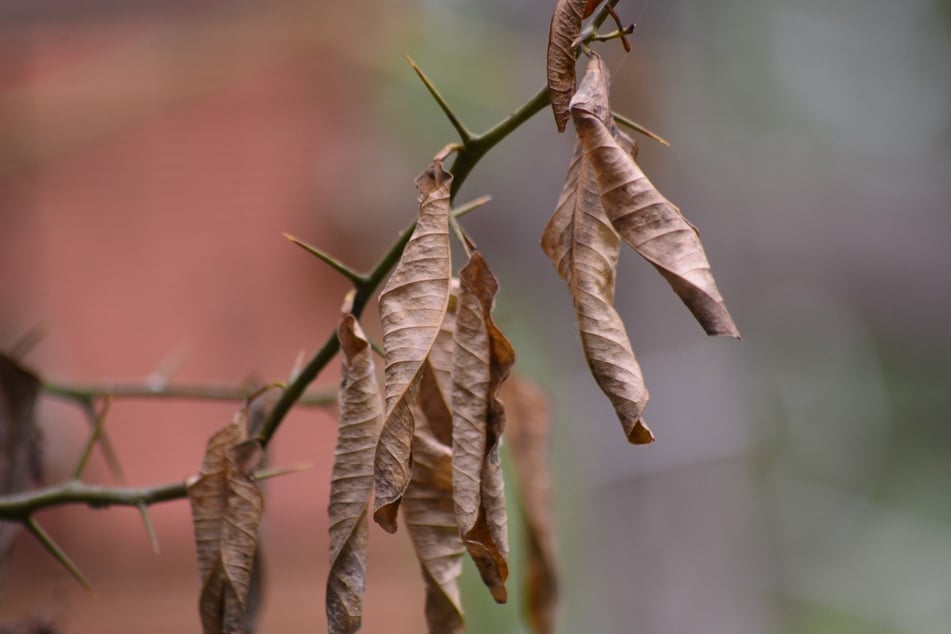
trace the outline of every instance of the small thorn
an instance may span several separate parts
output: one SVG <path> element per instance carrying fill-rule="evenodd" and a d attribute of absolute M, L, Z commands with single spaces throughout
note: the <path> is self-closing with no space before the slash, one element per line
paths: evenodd
<path fill-rule="evenodd" d="M 32 517 L 27 519 L 25 523 L 26 527 L 48 551 L 73 577 L 82 586 L 95 597 L 99 598 L 91 583 L 87 578 L 65 553 L 39 525 Z"/>
<path fill-rule="evenodd" d="M 490 202 L 492 199 L 492 195 L 484 195 L 452 210 L 451 214 L 456 218 L 460 218 L 480 207 Z"/>
<path fill-rule="evenodd" d="M 434 99 L 443 111 L 458 134 L 464 145 L 469 146 L 476 136 L 467 129 L 448 104 L 448 103 L 421 69 L 409 55 L 405 55 L 407 60 L 413 69 L 420 78 Z"/>
<path fill-rule="evenodd" d="M 186 362 L 189 355 L 183 348 L 175 349 L 161 361 L 153 372 L 146 377 L 145 382 L 148 387 L 155 391 L 160 391 L 164 389 L 177 371 L 181 369 Z"/>
<path fill-rule="evenodd" d="M 453 231 L 456 238 L 462 246 L 467 258 L 471 256 L 472 252 L 476 248 L 473 242 L 464 231 L 455 215 L 450 214 L 449 219 L 449 224 Z"/>
<path fill-rule="evenodd" d="M 360 287 L 366 284 L 367 278 L 348 267 L 336 259 L 317 248 L 290 235 L 285 233 L 284 237 L 290 241 L 329 265 L 329 266 L 352 282 L 355 286 Z"/>
<path fill-rule="evenodd" d="M 612 115 L 616 122 L 621 124 L 665 146 L 670 147 L 670 142 L 664 138 L 630 119 L 616 112 L 612 112 Z"/>
<path fill-rule="evenodd" d="M 290 474 L 301 472 L 307 470 L 312 469 L 313 465 L 309 463 L 300 463 L 300 464 L 261 470 L 254 473 L 254 480 L 263 480 Z"/>
<path fill-rule="evenodd" d="M 151 545 L 155 555 L 160 555 L 160 549 L 156 531 L 147 505 L 141 502 L 138 507 L 144 525 Z"/>
<path fill-rule="evenodd" d="M 71 475 L 71 480 L 79 480 L 87 465 L 93 449 L 97 443 L 102 440 L 104 422 L 111 406 L 113 398 L 111 394 L 105 397 L 100 411 L 96 413 L 91 401 L 86 401 L 84 407 L 92 425 L 92 430 L 85 444 L 78 461 Z"/>
<path fill-rule="evenodd" d="M 10 348 L 8 355 L 11 359 L 18 361 L 24 357 L 38 345 L 46 336 L 48 332 L 47 324 L 39 323 L 34 326 L 15 341 Z"/>
<path fill-rule="evenodd" d="M 293 383 L 298 378 L 306 362 L 306 351 L 302 349 L 297 352 L 287 383 Z"/>

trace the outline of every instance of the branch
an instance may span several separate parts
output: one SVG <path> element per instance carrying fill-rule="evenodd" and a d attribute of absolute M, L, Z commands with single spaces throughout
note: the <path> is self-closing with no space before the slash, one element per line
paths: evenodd
<path fill-rule="evenodd" d="M 70 479 L 58 485 L 14 494 L 0 496 L 0 520 L 16 521 L 27 523 L 35 512 L 48 508 L 70 504 L 81 504 L 97 509 L 113 506 L 127 506 L 140 508 L 158 503 L 186 498 L 188 480 L 149 487 L 106 487 Z M 293 466 L 258 471 L 254 475 L 256 481 L 300 471 L 306 466 Z"/>
<path fill-rule="evenodd" d="M 98 398 L 105 398 L 110 396 L 114 399 L 164 399 L 226 401 L 244 401 L 254 392 L 254 388 L 221 385 L 181 384 L 152 385 L 135 383 L 119 384 L 74 384 L 47 382 L 43 386 L 44 391 L 51 396 L 81 403 Z M 305 406 L 325 406 L 334 403 L 336 399 L 336 390 L 319 390 L 302 396 L 298 402 Z"/>

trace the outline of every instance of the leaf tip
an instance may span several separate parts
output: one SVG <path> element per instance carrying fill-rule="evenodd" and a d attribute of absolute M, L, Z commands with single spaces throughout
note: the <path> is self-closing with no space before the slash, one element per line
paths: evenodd
<path fill-rule="evenodd" d="M 646 445 L 654 442 L 655 438 L 652 432 L 643 420 L 638 420 L 631 431 L 628 435 L 628 439 L 631 444 L 640 445 Z"/>
<path fill-rule="evenodd" d="M 391 534 L 397 533 L 398 524 L 397 520 L 398 502 L 394 502 L 382 506 L 374 511 L 373 516 L 374 521 L 385 531 Z"/>

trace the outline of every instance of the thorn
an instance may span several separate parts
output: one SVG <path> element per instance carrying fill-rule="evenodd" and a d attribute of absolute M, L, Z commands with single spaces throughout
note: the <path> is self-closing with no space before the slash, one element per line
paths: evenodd
<path fill-rule="evenodd" d="M 670 142 L 664 138 L 630 119 L 616 112 L 612 111 L 612 115 L 616 122 L 621 124 L 665 146 L 670 147 Z"/>
<path fill-rule="evenodd" d="M 307 470 L 312 469 L 313 465 L 309 463 L 300 463 L 300 464 L 282 467 L 261 470 L 255 472 L 253 476 L 255 480 L 263 480 L 290 474 L 301 472 Z"/>
<path fill-rule="evenodd" d="M 302 349 L 298 351 L 296 356 L 290 373 L 288 379 L 288 383 L 293 383 L 299 376 L 306 362 L 306 351 Z"/>
<path fill-rule="evenodd" d="M 48 332 L 47 324 L 39 323 L 34 326 L 15 341 L 10 348 L 8 355 L 11 359 L 18 361 L 24 357 L 38 345 L 46 336 Z"/>
<path fill-rule="evenodd" d="M 189 355 L 183 347 L 173 351 L 161 361 L 154 371 L 146 377 L 145 382 L 146 386 L 154 391 L 161 391 L 166 387 L 173 376 L 185 363 Z"/>
<path fill-rule="evenodd" d="M 367 278 L 346 266 L 336 259 L 313 246 L 300 240 L 293 236 L 285 233 L 284 237 L 290 241 L 329 265 L 329 266 L 352 282 L 355 286 L 360 287 L 366 284 Z"/>
<path fill-rule="evenodd" d="M 149 540 L 155 555 L 160 555 L 160 549 L 156 531 L 148 507 L 145 503 L 140 503 L 138 506 Z"/>
<path fill-rule="evenodd" d="M 452 210 L 451 215 L 457 218 L 461 218 L 467 214 L 482 206 L 483 206 L 492 200 L 492 195 L 484 195 Z"/>
<path fill-rule="evenodd" d="M 475 137 L 462 123 L 443 97 L 422 70 L 409 55 L 405 55 L 407 60 L 413 69 L 420 78 L 434 99 L 443 111 L 458 134 L 464 145 L 469 146 Z"/>
<path fill-rule="evenodd" d="M 36 522 L 31 516 L 25 522 L 26 527 L 48 551 L 71 575 L 81 585 L 95 597 L 99 598 L 91 583 L 88 579 L 72 561 L 66 554 Z"/>
<path fill-rule="evenodd" d="M 471 257 L 472 251 L 476 249 L 474 244 L 465 233 L 455 215 L 451 214 L 449 216 L 449 224 L 453 231 L 456 238 L 462 246 L 467 258 Z"/>
<path fill-rule="evenodd" d="M 84 405 L 93 428 L 85 444 L 78 461 L 71 475 L 71 480 L 79 480 L 84 470 L 87 465 L 93 449 L 102 436 L 105 418 L 109 411 L 113 398 L 111 394 L 105 397 L 101 408 L 98 414 L 94 411 L 93 406 L 91 401 L 86 401 Z"/>

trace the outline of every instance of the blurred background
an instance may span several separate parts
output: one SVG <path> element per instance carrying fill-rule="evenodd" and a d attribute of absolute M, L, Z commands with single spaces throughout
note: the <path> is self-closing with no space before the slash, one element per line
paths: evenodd
<path fill-rule="evenodd" d="M 639 161 L 655 183 L 701 230 L 717 279 L 745 340 L 707 339 L 661 278 L 629 249 L 622 256 L 617 299 L 652 395 L 646 416 L 659 440 L 649 447 L 631 447 L 583 363 L 567 291 L 537 245 L 569 162 L 572 134 L 556 135 L 550 112 L 542 112 L 493 151 L 467 180 L 459 202 L 490 192 L 493 202 L 464 221 L 503 284 L 497 319 L 518 348 L 520 369 L 543 383 L 555 402 L 556 506 L 563 575 L 562 632 L 926 634 L 947 632 L 951 617 L 951 338 L 946 334 L 951 294 L 951 1 L 753 0 L 621 2 L 620 16 L 639 23 L 626 59 L 615 41 L 600 47 L 614 72 L 613 107 L 671 140 L 671 149 L 642 139 Z M 346 283 L 280 236 L 290 232 L 361 268 L 369 268 L 415 214 L 414 177 L 454 133 L 404 61 L 411 54 L 473 129 L 488 128 L 530 97 L 544 83 L 544 51 L 552 2 L 496 0 L 333 3 L 294 1 L 0 0 L 0 348 L 42 323 L 48 334 L 25 361 L 44 376 L 60 382 L 142 381 L 156 369 L 180 362 L 179 381 L 229 384 L 286 378 L 300 350 L 311 355 L 333 326 Z M 155 557 L 134 509 L 61 508 L 38 518 L 94 582 L 99 599 L 83 592 L 29 536 L 21 535 L 0 588 L 0 620 L 49 615 L 67 632 L 197 632 L 197 578 L 186 502 L 153 506 L 162 552 Z M 323 630 L 328 480 L 335 433 L 333 411 L 297 409 L 272 443 L 272 465 L 311 462 L 312 470 L 268 482 L 266 596 L 261 633 Z M 230 420 L 234 404 L 116 401 L 106 424 L 132 486 L 180 480 L 197 470 L 207 436 Z M 406 535 L 389 536 L 373 527 L 363 632 L 422 632 L 422 583 Z M 88 430 L 79 410 L 48 398 L 41 403 L 49 483 L 69 473 Z M 468 569 L 464 595 L 472 632 L 519 632 L 517 598 L 496 608 Z M 112 482 L 100 456 L 94 457 L 90 479 Z M 335 366 L 317 384 L 332 388 L 339 377 Z"/>

